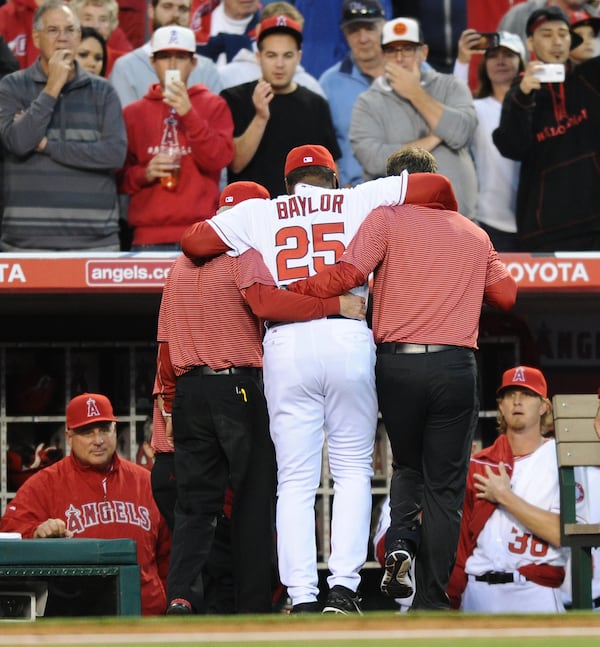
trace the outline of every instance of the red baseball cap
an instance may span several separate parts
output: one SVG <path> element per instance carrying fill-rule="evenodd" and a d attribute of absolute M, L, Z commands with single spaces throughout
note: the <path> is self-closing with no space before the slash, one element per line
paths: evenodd
<path fill-rule="evenodd" d="M 331 170 L 336 174 L 336 167 L 335 162 L 331 154 L 324 146 L 318 145 L 303 145 L 292 149 L 287 155 L 284 172 L 285 178 L 293 171 L 299 168 L 311 166 L 322 166 Z"/>
<path fill-rule="evenodd" d="M 572 29 L 582 26 L 590 26 L 593 30 L 596 37 L 600 31 L 600 18 L 590 16 L 586 11 L 580 10 L 569 11 L 568 14 Z"/>
<path fill-rule="evenodd" d="M 269 191 L 263 186 L 255 182 L 249 181 L 238 181 L 230 184 L 224 188 L 220 195 L 218 207 L 220 209 L 224 207 L 232 207 L 246 200 L 255 198 L 264 199 L 270 199 Z"/>
<path fill-rule="evenodd" d="M 257 28 L 257 43 L 259 43 L 267 36 L 274 33 L 286 33 L 292 36 L 296 39 L 299 48 L 301 47 L 302 41 L 302 27 L 298 22 L 283 14 L 279 14 L 265 19 L 260 22 Z"/>
<path fill-rule="evenodd" d="M 508 388 L 521 387 L 532 391 L 543 398 L 547 398 L 547 384 L 542 372 L 538 369 L 526 366 L 518 366 L 507 370 L 503 373 L 502 384 L 497 390 L 497 395 L 501 396 L 503 391 Z"/>
<path fill-rule="evenodd" d="M 66 424 L 68 429 L 77 429 L 82 427 L 100 422 L 117 422 L 118 420 L 114 415 L 112 405 L 109 399 L 104 395 L 92 393 L 84 393 L 73 398 L 68 404 L 66 410 Z"/>

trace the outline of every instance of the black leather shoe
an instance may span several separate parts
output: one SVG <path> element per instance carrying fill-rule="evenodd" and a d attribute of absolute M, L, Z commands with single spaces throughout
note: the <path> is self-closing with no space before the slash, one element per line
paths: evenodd
<path fill-rule="evenodd" d="M 188 601 L 181 599 L 176 599 L 170 603 L 168 609 L 167 607 L 166 615 L 191 615 L 193 611 L 191 605 Z"/>
<path fill-rule="evenodd" d="M 321 604 L 318 602 L 309 602 L 305 603 L 300 603 L 293 606 L 290 612 L 292 614 L 300 614 L 317 613 L 321 613 Z"/>

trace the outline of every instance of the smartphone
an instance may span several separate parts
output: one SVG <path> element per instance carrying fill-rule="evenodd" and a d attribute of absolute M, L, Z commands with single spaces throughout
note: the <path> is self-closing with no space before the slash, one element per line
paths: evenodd
<path fill-rule="evenodd" d="M 561 63 L 550 63 L 546 64 L 540 63 L 538 68 L 533 72 L 534 76 L 544 83 L 560 83 L 565 81 L 565 66 Z"/>
<path fill-rule="evenodd" d="M 473 49 L 481 51 L 498 48 L 499 47 L 500 39 L 498 32 L 480 32 L 479 35 L 479 40 L 473 48 Z"/>
<path fill-rule="evenodd" d="M 181 81 L 181 74 L 179 69 L 173 70 L 169 69 L 165 71 L 165 87 L 168 88 L 173 82 L 177 81 Z"/>

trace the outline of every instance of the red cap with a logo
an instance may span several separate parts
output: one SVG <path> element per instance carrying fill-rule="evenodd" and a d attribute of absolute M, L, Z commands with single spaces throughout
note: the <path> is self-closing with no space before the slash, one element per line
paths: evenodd
<path fill-rule="evenodd" d="M 292 149 L 287 155 L 284 172 L 285 178 L 293 171 L 299 168 L 311 166 L 322 166 L 336 172 L 336 167 L 335 162 L 330 152 L 324 147 L 320 145 L 303 145 Z"/>
<path fill-rule="evenodd" d="M 112 405 L 109 399 L 105 396 L 101 394 L 89 393 L 84 393 L 73 398 L 66 407 L 66 424 L 68 429 L 77 429 L 89 425 L 101 422 L 117 422 L 118 420 L 114 415 Z"/>
<path fill-rule="evenodd" d="M 503 391 L 508 388 L 524 388 L 532 391 L 543 398 L 547 398 L 547 384 L 542 372 L 538 369 L 526 366 L 517 366 L 504 372 L 501 385 L 497 390 L 497 395 L 501 396 Z"/>
<path fill-rule="evenodd" d="M 232 207 L 246 200 L 255 198 L 262 199 L 270 199 L 270 195 L 267 189 L 263 186 L 255 182 L 249 181 L 238 181 L 230 184 L 224 188 L 220 195 L 218 207 L 220 209 L 224 207 Z"/>
<path fill-rule="evenodd" d="M 296 21 L 286 15 L 280 14 L 265 19 L 260 22 L 257 28 L 257 42 L 259 43 L 267 36 L 276 33 L 285 33 L 294 37 L 300 47 L 302 43 L 302 26 Z"/>

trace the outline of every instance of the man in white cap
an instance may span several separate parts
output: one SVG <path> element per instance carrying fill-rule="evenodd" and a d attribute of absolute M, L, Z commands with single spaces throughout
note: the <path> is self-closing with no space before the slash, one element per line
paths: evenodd
<path fill-rule="evenodd" d="M 197 61 L 195 36 L 191 29 L 174 25 L 159 28 L 152 37 L 152 64 L 160 82 L 150 86 L 145 97 L 127 106 L 123 111 L 128 137 L 128 156 L 122 173 L 121 192 L 131 196 L 128 212 L 128 221 L 133 230 L 132 248 L 140 250 L 157 249 L 178 249 L 182 233 L 191 223 L 212 217 L 217 207 L 221 172 L 233 159 L 233 121 L 225 100 L 202 85 L 186 86 Z M 166 80 L 174 72 L 179 80 Z"/>
<path fill-rule="evenodd" d="M 403 146 L 419 147 L 431 152 L 436 159 L 440 173 L 447 176 L 455 189 L 460 213 L 469 218 L 474 219 L 477 196 L 477 179 L 469 148 L 477 123 L 472 96 L 467 86 L 453 76 L 421 68 L 429 53 L 419 23 L 411 18 L 397 18 L 384 24 L 382 36 L 382 45 L 385 61 L 384 72 L 356 101 L 351 119 L 350 138 L 354 154 L 362 166 L 365 180 L 385 176 L 387 157 Z"/>
<path fill-rule="evenodd" d="M 157 82 L 156 74 L 151 63 L 151 48 L 149 40 L 144 45 L 121 57 L 116 61 L 109 79 L 116 90 L 123 107 L 134 101 L 143 97 L 150 85 Z M 188 26 L 190 19 L 191 0 L 152 0 L 148 5 L 148 15 L 154 31 L 164 26 L 177 25 L 184 27 Z M 201 55 L 191 75 L 190 84 L 203 84 L 212 91 L 216 93 L 220 92 L 222 85 L 216 66 L 211 60 Z"/>

